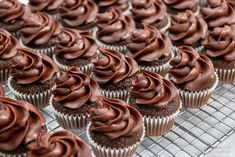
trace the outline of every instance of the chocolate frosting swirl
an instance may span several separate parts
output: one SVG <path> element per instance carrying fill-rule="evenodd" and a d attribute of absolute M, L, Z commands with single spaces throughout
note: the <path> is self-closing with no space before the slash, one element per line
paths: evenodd
<path fill-rule="evenodd" d="M 9 151 L 9 152 L 13 151 L 21 146 L 25 146 L 32 141 L 36 139 L 38 134 L 44 127 L 44 120 L 42 116 L 40 114 L 32 105 L 27 102 L 16 100 L 11 99 L 4 97 L 0 97 L 0 150 L 3 151 Z"/>
<path fill-rule="evenodd" d="M 235 7 L 235 1 L 233 0 L 225 0 L 234 7 Z"/>
<path fill-rule="evenodd" d="M 132 32 L 129 39 L 127 46 L 132 56 L 136 61 L 141 62 L 151 62 L 160 60 L 170 55 L 171 55 L 171 51 L 172 45 L 171 41 L 168 36 L 165 35 L 155 28 L 149 25 L 145 24 L 143 24 L 143 28 L 142 29 L 138 29 Z"/>
<path fill-rule="evenodd" d="M 209 33 L 209 34 L 205 41 L 203 41 L 203 44 L 205 48 L 205 51 L 204 51 L 207 56 L 214 58 L 222 59 L 229 62 L 230 61 L 235 61 L 235 37 L 233 33 L 232 27 L 227 25 L 222 28 L 218 27 L 215 27 L 213 31 Z"/>
<path fill-rule="evenodd" d="M 48 43 L 54 44 L 52 39 L 53 39 L 54 36 L 58 34 L 60 30 L 60 26 L 58 22 L 51 17 L 45 13 L 41 12 L 36 12 L 38 13 L 33 14 L 27 19 L 26 19 L 24 28 L 22 28 L 20 32 L 21 34 L 21 39 L 24 45 L 34 45 L 39 46 L 48 45 Z"/>
<path fill-rule="evenodd" d="M 98 14 L 97 19 L 97 25 L 98 29 L 96 33 L 97 38 L 103 42 L 110 44 L 114 43 L 123 42 L 125 41 L 125 39 L 129 34 L 129 33 L 135 29 L 135 24 L 132 18 L 129 16 L 124 15 L 119 9 L 114 9 L 112 8 L 109 12 Z"/>
<path fill-rule="evenodd" d="M 68 108 L 75 109 L 80 107 L 85 104 L 89 102 L 92 103 L 96 101 L 101 94 L 99 87 L 99 85 L 92 79 L 87 75 L 74 67 L 73 67 L 68 70 L 68 72 L 61 72 L 61 74 L 56 80 L 57 87 L 53 92 L 54 98 L 53 96 L 54 101 L 59 102 L 64 106 Z"/>
<path fill-rule="evenodd" d="M 63 1 L 64 0 L 29 0 L 29 4 L 28 4 L 31 9 L 33 12 L 44 11 L 50 11 L 48 12 L 54 11 L 58 9 L 59 9 L 60 6 Z"/>
<path fill-rule="evenodd" d="M 114 7 L 114 8 L 118 8 L 124 11 L 124 10 L 128 9 L 129 6 L 128 1 L 129 0 L 95 0 L 98 5 L 100 8 L 105 8 L 103 7 L 107 8 Z"/>
<path fill-rule="evenodd" d="M 11 35 L 11 34 L 3 29 L 0 28 L 0 60 L 7 60 L 13 57 L 17 54 L 17 49 L 19 46 L 17 39 L 16 39 L 12 36 Z"/>
<path fill-rule="evenodd" d="M 106 136 L 112 140 L 116 139 L 120 137 L 127 137 L 136 136 L 138 133 L 143 131 L 142 118 L 141 114 L 134 108 L 129 105 L 125 102 L 119 99 L 110 99 L 105 97 L 101 97 L 97 102 L 96 104 L 96 108 L 92 109 L 91 113 L 91 117 L 92 123 L 90 131 L 95 132 L 101 133 Z"/>
<path fill-rule="evenodd" d="M 171 21 L 172 23 L 170 28 L 169 29 L 169 37 L 170 37 L 172 41 L 179 42 L 183 42 L 183 44 L 192 45 L 197 43 L 206 38 L 207 34 L 208 27 L 206 23 L 201 17 L 197 16 L 196 16 L 190 11 L 184 11 L 186 12 L 179 13 L 176 15 L 172 15 L 172 19 Z"/>
<path fill-rule="evenodd" d="M 91 33 L 87 32 L 80 31 L 73 29 L 63 28 L 60 33 L 60 34 L 57 35 L 56 40 L 56 45 L 55 54 L 59 56 L 63 56 L 66 60 L 68 60 L 80 58 L 89 58 L 95 55 L 97 51 L 97 47 L 98 48 L 95 40 L 92 36 Z"/>
<path fill-rule="evenodd" d="M 226 2 L 228 1 L 224 0 L 207 0 L 207 2 L 206 6 L 201 8 L 201 13 L 204 19 L 207 23 L 209 27 L 215 27 L 222 26 L 226 24 L 235 24 L 235 12 L 233 9 L 232 5 Z"/>
<path fill-rule="evenodd" d="M 41 132 L 38 136 L 37 141 L 32 143 L 28 146 L 30 151 L 27 153 L 27 157 L 63 157 L 92 157 L 91 152 L 91 151 L 85 142 L 81 140 L 81 139 L 71 132 L 67 131 L 60 131 L 50 134 L 45 132 Z"/>
<path fill-rule="evenodd" d="M 215 80 L 214 67 L 210 59 L 204 55 L 199 55 L 192 47 L 186 46 L 180 46 L 177 55 L 170 63 L 172 67 L 169 71 L 170 77 L 171 80 L 182 89 L 190 91 L 199 91 L 210 88 L 210 87 Z"/>
<path fill-rule="evenodd" d="M 0 84 L 0 96 L 4 96 L 5 94 L 3 86 Z"/>
<path fill-rule="evenodd" d="M 155 107 L 157 109 L 161 110 L 171 102 L 178 98 L 178 95 L 177 90 L 173 83 L 165 79 L 160 75 L 159 74 L 143 70 L 141 74 L 140 72 L 132 81 L 132 86 L 129 91 L 130 91 L 131 95 L 135 97 L 135 103 L 139 105 Z"/>
<path fill-rule="evenodd" d="M 158 0 L 133 0 L 132 2 L 132 6 L 133 8 L 131 10 L 134 20 L 142 23 L 153 24 L 160 21 L 164 19 L 166 14 L 166 7 L 164 3 L 162 1 Z"/>
<path fill-rule="evenodd" d="M 164 0 L 164 1 L 167 6 L 176 10 L 181 10 L 179 11 L 187 10 L 196 11 L 196 10 L 199 6 L 199 0 Z"/>
<path fill-rule="evenodd" d="M 39 53 L 31 49 L 24 48 L 20 48 L 19 50 L 18 48 L 18 55 L 13 58 L 12 70 L 11 70 L 10 74 L 12 77 L 17 79 L 17 83 L 20 84 L 43 83 L 44 83 L 49 80 L 51 80 L 54 75 L 58 70 L 58 69 L 52 60 L 47 56 Z"/>
<path fill-rule="evenodd" d="M 96 4 L 91 0 L 64 0 L 64 2 L 62 4 L 60 11 L 60 16 L 62 21 L 67 25 L 74 28 L 92 24 L 96 19 L 96 17 L 98 13 L 98 8 Z"/>
<path fill-rule="evenodd" d="M 139 69 L 137 64 L 133 59 L 118 52 L 112 50 L 106 49 L 100 49 L 100 51 L 98 55 L 98 59 L 93 60 L 94 67 L 92 76 L 95 81 L 96 81 L 101 85 L 108 83 L 116 84 L 128 78 L 132 77 L 137 73 Z"/>

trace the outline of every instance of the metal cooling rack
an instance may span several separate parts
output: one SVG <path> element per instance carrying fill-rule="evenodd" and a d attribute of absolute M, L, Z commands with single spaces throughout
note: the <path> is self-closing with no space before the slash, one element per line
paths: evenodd
<path fill-rule="evenodd" d="M 171 132 L 162 137 L 145 137 L 145 138 L 139 147 L 134 157 L 166 157 L 170 156 L 183 157 L 199 157 L 203 156 L 212 150 L 220 143 L 235 132 L 235 85 L 229 84 L 223 85 L 219 85 L 206 106 L 205 106 L 199 110 L 198 109 L 182 110 L 176 119 L 176 123 Z M 53 131 L 63 130 L 56 121 L 50 105 L 44 109 L 40 111 L 44 115 L 49 132 L 55 132 Z M 79 131 L 75 133 L 89 144 L 86 136 L 85 129 Z M 13 94 L 5 87 L 6 91 L 6 95 L 9 97 L 14 98 Z"/>

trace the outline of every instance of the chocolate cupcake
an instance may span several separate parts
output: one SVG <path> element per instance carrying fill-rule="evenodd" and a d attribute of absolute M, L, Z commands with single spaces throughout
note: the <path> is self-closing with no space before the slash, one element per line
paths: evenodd
<path fill-rule="evenodd" d="M 93 0 L 66 0 L 62 3 L 61 7 L 59 17 L 60 15 L 60 21 L 64 27 L 72 28 L 82 30 L 88 30 L 91 32 L 93 32 L 95 27 L 95 22 L 98 11 L 98 7 L 97 6 Z"/>
<path fill-rule="evenodd" d="M 27 150 L 27 146 L 28 144 L 36 139 L 40 131 L 45 130 L 45 125 L 44 120 L 41 114 L 30 104 L 26 102 L 22 101 L 14 100 L 9 98 L 3 97 L 0 96 L 0 125 L 1 123 L 0 132 L 0 156 L 15 157 L 24 157 Z"/>
<path fill-rule="evenodd" d="M 87 135 L 88 139 L 91 143 L 93 150 L 94 154 L 98 157 L 102 157 L 106 156 L 111 157 L 131 157 L 135 152 L 138 146 L 143 139 L 145 134 L 142 118 L 141 114 L 134 108 L 125 102 L 121 100 L 117 99 L 112 99 L 101 97 L 96 103 L 96 107 L 91 112 L 91 122 L 88 126 L 87 131 Z"/>
<path fill-rule="evenodd" d="M 227 4 L 231 4 L 235 9 L 235 1 L 233 0 L 225 0 L 229 3 Z"/>
<path fill-rule="evenodd" d="M 96 36 L 99 47 L 104 48 L 110 49 L 116 51 L 122 52 L 126 52 L 127 50 L 125 45 L 126 43 L 126 39 L 129 35 L 135 28 L 135 24 L 132 18 L 129 16 L 124 15 L 121 10 L 111 8 L 109 11 L 104 13 L 98 14 L 97 19 L 97 25 L 96 25 L 98 29 L 94 34 Z"/>
<path fill-rule="evenodd" d="M 43 157 L 41 156 L 48 157 L 92 157 L 91 152 L 87 144 L 83 141 L 77 136 L 71 132 L 67 131 L 59 131 L 51 134 L 45 132 L 41 132 L 38 136 L 36 141 L 28 145 L 29 151 L 27 154 L 27 157 Z"/>
<path fill-rule="evenodd" d="M 108 0 L 110 1 L 104 0 L 94 0 L 97 4 L 99 8 L 99 12 L 102 13 L 107 11 L 111 8 L 117 8 L 123 11 L 127 11 L 129 7 L 129 3 L 128 0 Z"/>
<path fill-rule="evenodd" d="M 186 12 L 179 13 L 176 15 L 172 15 L 171 20 L 171 25 L 169 29 L 169 36 L 173 43 L 175 45 L 179 46 L 184 45 L 188 45 L 193 47 L 198 51 L 202 50 L 201 41 L 206 38 L 208 29 L 208 27 L 205 21 L 200 17 L 193 14 L 193 12 L 189 11 L 184 11 Z M 177 47 L 173 48 L 176 49 L 176 48 Z"/>
<path fill-rule="evenodd" d="M 12 59 L 17 53 L 17 49 L 19 46 L 17 39 L 16 39 L 8 32 L 3 29 L 0 28 L 0 83 L 3 83 L 7 81 L 8 77 L 9 68 L 11 64 L 12 60 Z"/>
<path fill-rule="evenodd" d="M 56 79 L 57 88 L 53 92 L 53 96 L 50 102 L 54 109 L 54 113 L 56 118 L 58 122 L 63 128 L 72 130 L 76 130 L 86 126 L 90 112 L 89 110 L 93 107 L 93 104 L 98 98 L 101 94 L 99 86 L 96 82 L 87 75 L 83 73 L 76 68 L 72 67 L 66 72 L 62 72 Z"/>
<path fill-rule="evenodd" d="M 127 89 L 130 85 L 131 80 L 136 74 L 139 70 L 138 64 L 135 61 L 135 60 L 118 52 L 112 50 L 106 49 L 100 49 L 99 51 L 98 58 L 93 60 L 94 67 L 91 76 L 100 86 L 102 91 L 102 94 L 107 97 L 112 98 L 116 98 L 120 99 L 127 100 L 129 94 Z"/>
<path fill-rule="evenodd" d="M 170 131 L 174 124 L 174 120 L 178 113 L 181 107 L 180 98 L 177 92 L 177 88 L 175 87 L 173 83 L 167 80 L 160 75 L 159 74 L 143 70 L 132 80 L 132 86 L 129 90 L 131 95 L 129 100 L 130 104 L 138 110 L 143 116 L 143 120 L 145 125 L 146 131 L 146 135 L 151 136 L 162 136 Z"/>
<path fill-rule="evenodd" d="M 60 26 L 58 22 L 51 17 L 45 13 L 41 12 L 38 12 L 34 14 L 31 14 L 29 18 L 25 21 L 25 26 L 20 31 L 21 36 L 20 40 L 22 48 L 23 47 L 28 47 L 34 49 L 43 54 L 45 54 L 51 57 L 55 47 L 55 37 L 60 31 Z"/>
<path fill-rule="evenodd" d="M 52 90 L 55 88 L 55 82 L 53 78 L 58 69 L 57 68 L 53 61 L 47 56 L 39 53 L 31 49 L 21 48 L 22 49 L 18 49 L 18 55 L 13 58 L 13 63 L 11 66 L 10 76 L 11 76 L 8 80 L 8 86 L 18 100 L 19 99 L 25 100 L 31 103 L 36 107 L 40 109 L 48 105 Z"/>
<path fill-rule="evenodd" d="M 97 55 L 97 51 L 98 47 L 94 38 L 93 38 L 91 33 L 87 32 L 80 31 L 73 29 L 63 28 L 56 38 L 56 43 L 55 54 L 53 55 L 53 59 L 57 65 L 60 69 L 66 71 L 70 67 L 74 66 L 78 67 L 84 72 L 88 74 L 90 74 L 93 64 L 91 63 L 91 59 Z"/>
<path fill-rule="evenodd" d="M 210 97 L 212 93 L 215 89 L 218 83 L 218 78 L 215 72 L 213 64 L 209 58 L 204 55 L 201 55 L 196 52 L 192 47 L 186 46 L 182 46 L 178 48 L 178 52 L 176 56 L 170 63 L 172 67 L 169 71 L 169 79 L 178 87 L 180 96 L 184 107 L 187 108 L 199 108 L 206 104 Z"/>
<path fill-rule="evenodd" d="M 169 27 L 171 22 L 169 17 L 167 14 L 167 9 L 164 3 L 160 0 L 132 0 L 131 2 L 132 6 L 131 11 L 133 17 L 138 27 L 140 23 L 145 23 L 150 24 L 155 27 L 159 29 L 160 31 L 165 32 Z"/>
<path fill-rule="evenodd" d="M 32 12 L 44 12 L 50 15 L 55 19 L 58 19 L 58 15 L 60 6 L 63 1 L 64 0 L 29 0 L 29 3 L 28 4 Z"/>
<path fill-rule="evenodd" d="M 235 30 L 235 26 L 230 26 L 226 25 L 223 27 L 216 27 L 211 31 L 207 37 L 203 42 L 204 48 L 202 53 L 206 55 L 210 58 L 213 63 L 218 75 L 221 82 L 224 83 L 235 83 L 235 36 L 233 31 Z"/>
<path fill-rule="evenodd" d="M 207 2 L 205 6 L 201 8 L 201 12 L 202 16 L 207 23 L 210 28 L 216 27 L 223 26 L 227 24 L 235 24 L 235 12 L 231 4 L 229 3 L 225 0 L 207 0 Z"/>
<path fill-rule="evenodd" d="M 4 96 L 5 94 L 4 88 L 3 87 L 1 83 L 0 86 L 0 96 Z"/>
<path fill-rule="evenodd" d="M 147 24 L 143 24 L 141 28 L 134 31 L 131 34 L 128 41 L 127 48 L 129 51 L 130 56 L 135 59 L 140 67 L 140 69 L 144 69 L 150 71 L 161 74 L 161 75 L 165 75 L 170 66 L 169 63 L 174 54 L 170 51 L 172 51 L 172 45 L 171 41 L 168 36 L 162 33 L 154 27 Z"/>
<path fill-rule="evenodd" d="M 8 31 L 14 36 L 19 39 L 19 31 L 22 27 L 23 29 L 25 19 L 26 19 L 29 14 L 29 10 L 27 10 L 27 7 L 19 2 L 18 0 L 1 0 L 0 3 L 0 28 L 2 28 Z"/>
<path fill-rule="evenodd" d="M 172 14 L 177 14 L 179 12 L 184 12 L 185 10 L 189 10 L 193 12 L 196 16 L 197 15 L 200 13 L 200 9 L 199 2 L 201 0 L 163 0 L 165 4 L 166 4 L 168 8 L 167 8 L 169 13 Z"/>

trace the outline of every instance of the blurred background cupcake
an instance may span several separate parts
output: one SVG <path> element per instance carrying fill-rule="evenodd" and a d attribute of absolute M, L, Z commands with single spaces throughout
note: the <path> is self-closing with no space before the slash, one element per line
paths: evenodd
<path fill-rule="evenodd" d="M 98 6 L 99 8 L 99 13 L 103 13 L 107 11 L 109 11 L 109 9 L 113 8 L 117 8 L 123 11 L 124 12 L 128 10 L 129 8 L 129 1 L 127 0 L 107 0 L 109 1 L 105 0 L 94 0 Z"/>
<path fill-rule="evenodd" d="M 95 40 L 90 32 L 80 31 L 74 29 L 64 28 L 62 28 L 60 33 L 56 36 L 56 43 L 55 52 L 53 56 L 53 59 L 57 65 L 60 69 L 65 71 L 66 70 L 73 66 L 79 67 L 82 71 L 88 74 L 91 72 L 93 65 L 91 62 L 92 58 L 96 57 L 97 55 L 97 51 L 98 47 Z"/>

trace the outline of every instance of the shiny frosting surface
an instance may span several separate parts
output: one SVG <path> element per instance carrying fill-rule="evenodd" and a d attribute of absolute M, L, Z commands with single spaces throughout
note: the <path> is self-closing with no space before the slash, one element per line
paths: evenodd
<path fill-rule="evenodd" d="M 128 9 L 129 6 L 128 1 L 129 0 L 95 0 L 99 7 L 102 7 L 100 8 L 105 7 L 109 8 L 111 7 L 120 8 L 118 9 L 124 10 Z"/>
<path fill-rule="evenodd" d="M 0 86 L 0 96 L 4 96 L 5 94 L 4 89 L 1 83 Z"/>
<path fill-rule="evenodd" d="M 169 5 L 169 7 L 174 9 L 177 10 L 187 10 L 196 11 L 197 7 L 199 7 L 199 0 L 164 0 L 164 1 L 168 7 Z"/>
<path fill-rule="evenodd" d="M 29 6 L 33 12 L 42 11 L 54 11 L 58 9 L 59 9 L 60 6 L 63 1 L 64 0 L 29 0 Z"/>

